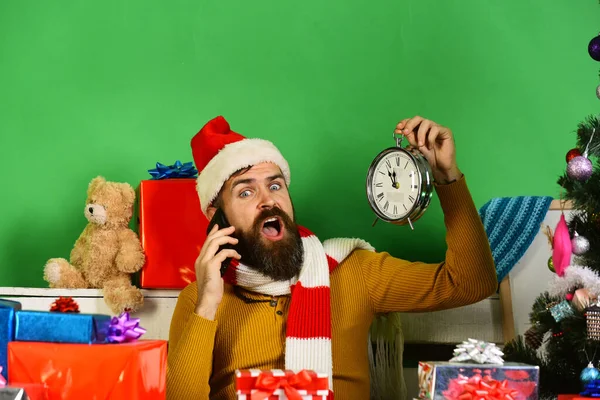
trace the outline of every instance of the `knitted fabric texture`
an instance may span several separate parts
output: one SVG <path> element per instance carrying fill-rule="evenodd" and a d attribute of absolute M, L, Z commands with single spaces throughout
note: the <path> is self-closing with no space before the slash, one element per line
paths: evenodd
<path fill-rule="evenodd" d="M 356 248 L 374 251 L 373 247 L 363 240 L 339 238 L 327 240 L 322 244 L 315 235 L 304 227 L 299 227 L 304 253 L 304 261 L 297 280 L 283 281 L 274 281 L 258 272 L 234 260 L 223 278 L 228 282 L 265 295 L 278 296 L 292 293 L 286 331 L 285 368 L 297 371 L 307 369 L 328 374 L 330 391 L 333 391 L 333 376 L 331 342 L 330 281 L 329 274 Z"/>
<path fill-rule="evenodd" d="M 494 198 L 487 202 L 479 211 L 489 241 L 497 272 L 498 282 L 502 281 L 505 277 L 522 257 L 530 246 L 540 229 L 540 225 L 545 217 L 553 197 L 543 196 L 539 197 L 533 196 L 519 196 L 510 198 Z"/>

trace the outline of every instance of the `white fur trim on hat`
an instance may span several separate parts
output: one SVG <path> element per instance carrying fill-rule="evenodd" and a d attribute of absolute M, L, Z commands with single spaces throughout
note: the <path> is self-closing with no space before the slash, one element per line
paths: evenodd
<path fill-rule="evenodd" d="M 261 139 L 251 138 L 231 143 L 223 147 L 210 161 L 197 177 L 197 189 L 201 204 L 202 212 L 207 216 L 207 208 L 215 199 L 219 193 L 223 185 L 233 173 L 241 169 L 264 162 L 272 162 L 279 166 L 287 184 L 290 185 L 290 171 L 288 163 L 276 147 L 271 142 Z"/>

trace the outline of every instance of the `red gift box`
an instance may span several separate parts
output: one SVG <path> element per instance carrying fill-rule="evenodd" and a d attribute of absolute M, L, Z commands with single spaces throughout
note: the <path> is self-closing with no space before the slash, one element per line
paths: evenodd
<path fill-rule="evenodd" d="M 166 394 L 167 342 L 162 340 L 139 340 L 134 342 L 118 344 L 73 344 L 42 342 L 8 342 L 8 381 L 11 386 L 24 387 L 27 391 L 27 385 L 34 384 L 45 385 L 47 400 L 79 400 L 84 399 L 109 400 L 165 400 Z"/>
<path fill-rule="evenodd" d="M 558 400 L 583 400 L 588 399 L 590 398 L 581 397 L 581 395 L 577 394 L 559 394 L 558 396 Z"/>
<path fill-rule="evenodd" d="M 289 370 L 260 370 L 253 369 L 249 370 L 236 370 L 236 385 L 238 400 L 279 400 L 283 399 L 294 400 L 326 400 L 329 396 L 329 382 L 327 374 L 321 374 L 308 370 L 302 370 L 297 373 Z"/>
<path fill-rule="evenodd" d="M 138 196 L 139 208 L 139 235 L 146 257 L 146 262 L 140 273 L 140 284 L 141 288 L 164 289 L 181 289 L 195 280 L 195 262 L 206 237 L 206 231 L 209 222 L 202 212 L 196 188 L 196 180 L 188 178 L 178 179 L 145 180 L 140 183 Z"/>

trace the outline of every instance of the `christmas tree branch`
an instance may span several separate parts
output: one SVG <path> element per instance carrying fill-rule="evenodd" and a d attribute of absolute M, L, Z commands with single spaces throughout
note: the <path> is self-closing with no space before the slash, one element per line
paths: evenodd
<path fill-rule="evenodd" d="M 600 154 L 600 117 L 595 115 L 590 115 L 583 121 L 578 124 L 577 135 L 577 146 L 583 154 L 587 147 L 589 152 L 588 156 L 594 156 L 598 157 Z M 588 147 L 588 143 L 594 131 L 595 132 L 594 136 Z"/>

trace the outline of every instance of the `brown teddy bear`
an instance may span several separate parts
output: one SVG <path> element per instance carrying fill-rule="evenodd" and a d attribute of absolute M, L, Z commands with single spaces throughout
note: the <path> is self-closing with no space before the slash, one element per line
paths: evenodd
<path fill-rule="evenodd" d="M 84 214 L 89 222 L 77 240 L 70 254 L 70 262 L 62 258 L 55 258 L 48 260 L 44 268 L 44 279 L 49 283 L 51 288 L 98 288 L 103 290 L 104 300 L 114 314 L 119 314 L 124 311 L 135 312 L 143 305 L 143 296 L 140 290 L 131 284 L 130 275 L 141 269 L 145 262 L 145 257 L 138 236 L 129 227 L 135 199 L 135 192 L 129 184 L 125 183 L 108 182 L 100 176 L 93 179 L 89 184 Z"/>

